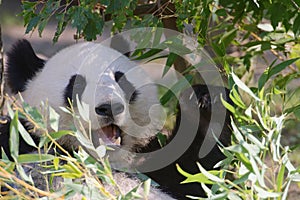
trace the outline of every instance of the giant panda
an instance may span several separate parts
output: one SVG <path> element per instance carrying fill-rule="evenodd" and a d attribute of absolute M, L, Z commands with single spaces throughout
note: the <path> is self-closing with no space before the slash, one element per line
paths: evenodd
<path fill-rule="evenodd" d="M 110 161 L 114 166 L 123 168 L 128 167 L 135 161 L 132 152 L 147 153 L 161 148 L 155 136 L 158 131 L 162 129 L 165 115 L 159 102 L 156 86 L 142 69 L 123 55 L 115 50 L 100 44 L 87 42 L 76 44 L 62 50 L 48 60 L 44 60 L 38 57 L 27 40 L 19 40 L 7 54 L 6 74 L 6 82 L 11 93 L 19 97 L 18 92 L 23 100 L 32 106 L 39 107 L 42 100 L 46 102 L 60 114 L 60 129 L 68 129 L 74 122 L 73 117 L 62 111 L 59 107 L 67 107 L 72 105 L 76 108 L 77 103 L 83 102 L 88 105 L 89 117 L 91 121 L 92 137 L 94 145 L 99 145 L 99 138 L 107 144 L 113 147 L 114 151 L 109 152 Z M 212 169 L 215 164 L 225 158 L 216 144 L 206 157 L 199 159 L 198 153 L 205 136 L 210 122 L 211 108 L 212 103 L 222 106 L 220 101 L 215 101 L 219 97 L 211 96 L 206 85 L 197 85 L 182 93 L 181 98 L 185 100 L 184 104 L 189 105 L 195 104 L 201 115 L 200 120 L 193 120 L 192 112 L 193 106 L 189 106 L 177 114 L 175 127 L 168 138 L 167 143 L 171 142 L 176 135 L 182 120 L 189 125 L 198 127 L 196 137 L 186 151 L 175 161 L 157 170 L 144 172 L 144 173 L 158 183 L 161 190 L 154 188 L 148 199 L 187 199 L 186 195 L 206 196 L 200 185 L 196 183 L 183 185 L 179 183 L 185 179 L 176 169 L 175 164 L 179 164 L 187 171 L 193 173 L 199 173 L 196 162 L 200 162 L 207 170 Z M 128 185 L 139 184 L 139 179 L 127 176 L 122 173 L 116 172 L 116 176 L 120 185 L 125 191 L 129 191 Z M 77 149 L 80 143 L 74 136 L 65 136 L 57 142 L 70 151 Z M 227 112 L 220 140 L 224 145 L 228 145 L 230 140 L 229 117 Z M 1 145 L 9 156 L 8 139 L 8 124 L 0 126 L 1 136 Z M 20 153 L 26 153 L 35 150 L 28 147 L 25 142 L 21 140 L 20 147 L 26 146 Z M 188 97 L 195 93 L 197 101 L 193 103 Z M 142 162 L 140 168 L 152 161 L 150 159 Z M 34 141 L 38 141 L 38 131 L 33 134 Z M 228 89 L 224 97 L 228 99 Z M 88 130 L 88 124 L 83 124 Z"/>
<path fill-rule="evenodd" d="M 90 123 L 92 132 L 93 141 L 96 146 L 100 138 L 107 144 L 116 148 L 109 155 L 111 163 L 116 165 L 120 162 L 123 167 L 130 164 L 131 155 L 130 154 L 136 147 L 145 145 L 148 141 L 161 127 L 160 117 L 161 107 L 158 100 L 156 87 L 140 68 L 120 53 L 108 47 L 95 43 L 79 43 L 62 50 L 48 60 L 43 60 L 36 55 L 30 43 L 26 40 L 19 40 L 7 54 L 7 60 L 5 76 L 10 93 L 15 94 L 17 99 L 20 95 L 24 101 L 34 107 L 40 107 L 43 100 L 60 114 L 60 122 L 59 128 L 68 130 L 74 122 L 73 117 L 59 108 L 62 107 L 68 107 L 72 101 L 75 108 L 76 98 L 88 105 Z M 116 173 L 117 181 L 123 190 L 129 192 L 134 186 L 138 185 L 139 181 L 135 179 L 127 177 L 121 173 Z M 76 150 L 81 143 L 73 136 L 67 135 L 59 139 L 58 143 L 68 150 Z M 148 197 L 154 199 L 173 199 L 167 195 L 155 189 Z M 2 144 L 5 141 L 0 141 L 5 150 L 9 155 L 7 144 Z M 39 135 L 39 130 L 32 134 L 35 138 Z M 82 123 L 88 131 L 88 123 Z M 2 137 L 8 135 L 1 133 Z M 27 153 L 21 149 L 21 153 Z M 118 149 L 118 145 L 123 147 Z M 19 145 L 22 149 L 23 144 Z M 5 126 L 0 129 L 4 130 Z"/>
<path fill-rule="evenodd" d="M 70 102 L 76 103 L 76 96 L 89 106 L 89 118 L 91 121 L 92 134 L 110 144 L 118 143 L 122 143 L 122 149 L 131 150 L 137 146 L 142 146 L 148 142 L 148 139 L 161 129 L 162 124 L 161 120 L 161 107 L 158 100 L 156 87 L 146 75 L 144 71 L 133 62 L 118 52 L 112 49 L 96 43 L 80 43 L 69 47 L 61 51 L 48 60 L 45 61 L 36 56 L 30 44 L 27 40 L 22 40 L 17 42 L 8 54 L 7 61 L 6 80 L 9 88 L 13 94 L 20 93 L 24 101 L 35 107 L 39 107 L 42 101 L 46 102 L 58 112 L 61 120 L 60 129 L 68 129 L 74 122 L 71 116 L 60 110 L 59 107 L 68 107 Z M 75 149 L 80 145 L 75 137 L 68 136 L 62 138 L 59 142 L 61 145 L 69 149 Z M 125 156 L 122 150 L 122 156 L 118 156 L 119 151 L 114 150 L 112 155 L 110 155 L 112 163 L 116 159 L 124 158 L 127 162 L 131 155 Z"/>

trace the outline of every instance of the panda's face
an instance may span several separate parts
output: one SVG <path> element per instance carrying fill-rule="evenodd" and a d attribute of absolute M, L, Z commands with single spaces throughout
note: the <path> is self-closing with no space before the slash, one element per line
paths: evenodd
<path fill-rule="evenodd" d="M 79 94 L 81 101 L 89 105 L 90 117 L 92 128 L 93 143 L 97 146 L 100 137 L 106 144 L 122 146 L 124 148 L 128 149 L 135 145 L 142 145 L 146 143 L 149 137 L 154 135 L 162 127 L 161 118 L 161 107 L 158 100 L 156 86 L 144 71 L 138 66 L 127 58 L 117 53 L 113 60 L 108 62 L 107 66 L 103 67 L 103 65 L 99 63 L 98 58 L 87 58 L 89 64 L 84 63 L 77 72 L 76 79 L 78 80 L 79 89 L 74 85 L 72 89 L 73 101 L 74 103 L 74 94 Z M 80 88 L 85 85 L 84 89 Z M 92 70 L 86 70 L 90 68 Z"/>
<path fill-rule="evenodd" d="M 41 66 L 42 61 L 34 55 L 31 45 L 29 49 L 27 41 L 20 41 L 8 55 L 7 78 L 11 90 L 15 92 L 20 91 L 24 100 L 33 106 L 39 106 L 42 101 L 46 101 L 61 114 L 60 129 L 68 128 L 73 123 L 73 119 L 65 113 L 60 110 L 60 106 L 68 106 L 71 101 L 76 110 L 77 99 L 88 105 L 89 115 L 94 145 L 99 145 L 99 139 L 110 145 L 121 146 L 127 150 L 131 150 L 135 146 L 147 144 L 149 138 L 157 133 L 162 127 L 162 110 L 158 100 L 156 86 L 142 69 L 129 59 L 113 49 L 94 43 L 80 43 L 67 48 L 61 51 L 47 61 Z M 19 52 L 20 47 L 23 50 L 27 48 L 31 53 L 32 58 L 28 59 L 28 54 L 25 60 L 30 63 L 19 62 L 15 62 L 16 58 L 23 56 L 23 52 Z M 74 141 L 74 138 L 64 138 L 60 141 L 66 146 L 76 146 L 78 143 Z M 16 77 L 22 77 L 24 87 L 20 87 L 20 82 L 16 83 Z M 31 71 L 30 75 L 23 75 L 22 71 L 25 65 L 26 71 Z M 84 128 L 89 129 L 87 122 Z M 22 67 L 17 65 L 22 63 Z"/>
<path fill-rule="evenodd" d="M 139 67 L 128 61 L 125 57 L 119 58 L 108 67 L 95 79 L 89 82 L 88 78 L 86 80 L 86 86 L 81 95 L 81 101 L 89 105 L 91 125 L 92 125 L 93 137 L 93 141 L 98 145 L 98 138 L 104 140 L 106 144 L 115 145 L 121 145 L 125 148 L 129 148 L 134 145 L 146 143 L 149 137 L 154 135 L 161 127 L 161 108 L 158 101 L 156 87 L 153 82 L 149 79 L 147 74 Z M 89 78 L 89 74 L 85 74 L 85 77 Z M 73 91 L 72 94 L 76 94 L 78 92 Z M 83 79 L 85 78 L 83 77 L 78 80 Z"/>

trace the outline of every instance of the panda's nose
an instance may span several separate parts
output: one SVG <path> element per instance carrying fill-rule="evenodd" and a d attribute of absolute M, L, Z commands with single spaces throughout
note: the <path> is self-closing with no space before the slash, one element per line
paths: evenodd
<path fill-rule="evenodd" d="M 107 104 L 106 102 L 106 104 L 102 104 L 95 108 L 95 112 L 99 115 L 105 117 L 109 117 L 113 118 L 113 116 L 120 114 L 124 111 L 124 105 L 120 103 Z"/>

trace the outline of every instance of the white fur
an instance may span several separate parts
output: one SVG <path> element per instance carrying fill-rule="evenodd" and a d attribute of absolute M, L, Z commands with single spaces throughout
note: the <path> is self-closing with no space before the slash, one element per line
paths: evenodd
<path fill-rule="evenodd" d="M 116 117 L 116 124 L 127 134 L 123 138 L 123 151 L 115 151 L 110 154 L 110 160 L 114 163 L 119 163 L 123 166 L 125 161 L 130 163 L 131 157 L 130 151 L 134 145 L 145 145 L 150 137 L 155 135 L 162 127 L 162 109 L 158 100 L 156 87 L 141 68 L 120 53 L 112 49 L 96 43 L 80 43 L 62 50 L 47 61 L 44 67 L 33 79 L 29 81 L 24 92 L 21 93 L 24 100 L 34 106 L 39 106 L 42 101 L 47 101 L 60 115 L 60 129 L 67 129 L 73 122 L 72 118 L 58 108 L 64 105 L 64 90 L 68 84 L 71 77 L 76 74 L 82 75 L 86 80 L 86 87 L 82 95 L 82 101 L 89 105 L 90 117 L 93 130 L 99 129 L 100 126 L 104 126 L 105 122 L 95 112 L 95 107 L 100 104 L 107 102 L 125 102 L 125 95 L 114 79 L 114 72 L 119 71 L 124 73 L 127 80 L 133 84 L 138 89 L 139 94 L 136 100 L 133 104 L 125 104 L 125 112 Z M 132 188 L 132 184 L 136 185 L 139 181 L 129 178 L 124 175 L 116 173 L 115 176 L 121 176 L 118 180 L 120 187 L 127 191 Z M 79 146 L 78 141 L 73 137 L 69 136 L 64 138 L 58 142 L 71 146 Z M 149 199 L 173 199 L 158 190 L 154 189 Z M 129 114 L 129 107 L 131 111 Z"/>
<path fill-rule="evenodd" d="M 60 111 L 59 107 L 64 105 L 63 93 L 65 88 L 68 85 L 70 77 L 76 74 L 82 75 L 87 80 L 87 86 L 82 95 L 82 101 L 89 105 L 90 117 L 92 129 L 96 130 L 101 126 L 105 125 L 99 116 L 96 115 L 95 108 L 99 104 L 107 102 L 117 102 L 122 101 L 125 105 L 125 111 L 122 115 L 117 117 L 117 125 L 127 134 L 124 139 L 124 147 L 130 149 L 133 144 L 145 144 L 148 138 L 156 134 L 156 132 L 162 128 L 161 117 L 161 108 L 158 100 L 156 87 L 141 68 L 120 53 L 112 49 L 96 43 L 79 43 L 61 51 L 47 61 L 42 71 L 37 74 L 35 78 L 28 83 L 25 91 L 21 93 L 22 97 L 33 106 L 39 106 L 42 101 L 46 101 L 55 109 L 60 113 L 62 119 L 69 122 L 61 122 L 61 128 L 68 128 L 73 121 L 64 113 Z M 114 79 L 114 72 L 119 71 L 124 73 L 126 77 L 139 91 L 139 95 L 136 101 L 130 105 L 125 103 L 124 94 Z M 149 116 L 150 114 L 151 123 L 149 123 Z M 129 114 L 129 106 L 132 112 Z M 146 122 L 145 126 L 139 126 Z"/>

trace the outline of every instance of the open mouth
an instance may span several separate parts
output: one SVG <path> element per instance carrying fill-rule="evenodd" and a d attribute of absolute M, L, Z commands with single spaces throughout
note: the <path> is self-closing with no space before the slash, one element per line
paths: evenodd
<path fill-rule="evenodd" d="M 121 146 L 122 139 L 121 136 L 122 131 L 121 130 L 119 127 L 113 124 L 106 126 L 101 128 L 98 132 L 99 138 L 101 138 L 107 146 L 108 145 L 112 145 Z"/>

